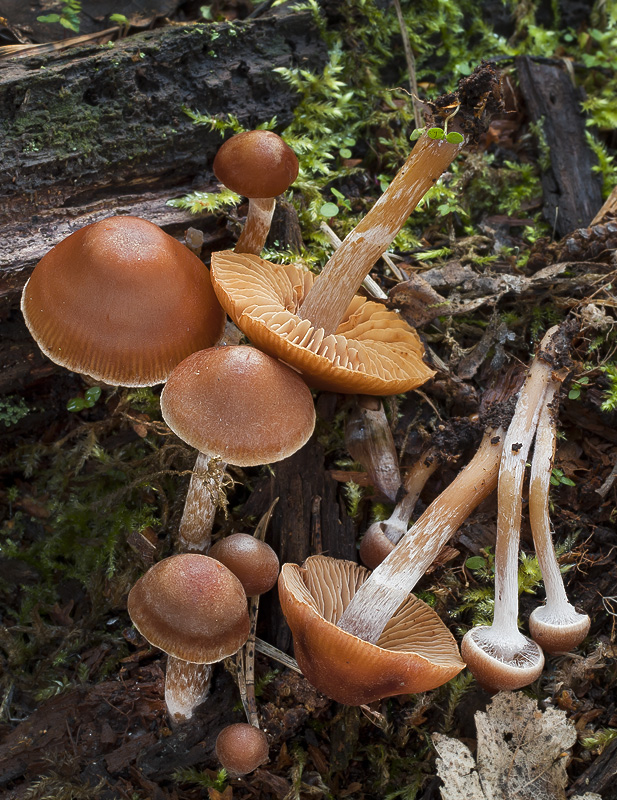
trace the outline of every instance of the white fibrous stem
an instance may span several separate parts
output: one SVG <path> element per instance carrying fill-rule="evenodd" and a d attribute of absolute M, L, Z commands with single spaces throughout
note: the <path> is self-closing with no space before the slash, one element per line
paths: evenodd
<path fill-rule="evenodd" d="M 541 407 L 552 373 L 552 366 L 542 355 L 542 351 L 548 349 L 558 328 L 554 327 L 545 335 L 540 346 L 540 352 L 533 362 L 519 396 L 512 421 L 507 431 L 499 473 L 497 528 L 495 552 L 495 603 L 493 627 L 498 630 L 504 641 L 504 657 L 514 656 L 519 649 L 524 648 L 527 640 L 518 630 L 518 572 L 520 529 L 522 510 L 522 491 L 528 455 L 536 430 Z"/>
<path fill-rule="evenodd" d="M 542 650 L 518 630 L 518 574 L 520 529 L 522 510 L 522 491 L 528 454 L 537 429 L 541 409 L 553 374 L 555 349 L 554 342 L 559 329 L 556 325 L 546 333 L 519 394 L 513 417 L 507 432 L 499 471 L 497 529 L 495 552 L 495 601 L 492 625 L 472 628 L 463 639 L 461 652 L 469 668 L 483 686 L 492 689 L 516 689 L 529 684 L 540 675 L 544 662 Z"/>
<path fill-rule="evenodd" d="M 323 328 L 326 336 L 335 332 L 347 308 L 370 270 L 391 244 L 418 203 L 448 167 L 463 145 L 450 143 L 444 139 L 436 140 L 425 134 L 417 142 L 410 155 L 385 192 L 330 258 L 301 305 L 298 313 L 301 318 L 309 320 L 315 328 Z"/>
<path fill-rule="evenodd" d="M 558 394 L 561 381 L 553 378 L 550 383 L 544 398 L 538 424 L 530 475 L 529 502 L 529 513 L 535 548 L 542 573 L 546 592 L 546 604 L 533 611 L 529 622 L 532 636 L 539 645 L 550 652 L 562 652 L 571 650 L 578 645 L 587 634 L 590 624 L 588 615 L 578 613 L 568 601 L 561 573 L 552 542 L 549 512 L 549 495 L 557 435 L 556 426 Z"/>
<path fill-rule="evenodd" d="M 179 551 L 184 552 L 200 552 L 205 554 L 209 548 L 214 520 L 221 490 L 221 481 L 225 467 L 224 462 L 199 452 L 192 474 L 178 533 Z"/>
<path fill-rule="evenodd" d="M 341 628 L 368 642 L 376 643 L 385 626 L 448 541 L 469 515 L 496 487 L 503 442 L 504 430 L 500 428 L 487 430 L 473 458 L 448 487 L 437 497 L 403 537 L 393 551 L 373 572 L 356 593 L 337 624 Z"/>
<path fill-rule="evenodd" d="M 345 430 L 345 438 L 346 446 L 351 456 L 365 468 L 372 484 L 386 497 L 391 501 L 395 500 L 401 481 L 397 454 L 391 430 L 381 400 L 371 396 L 360 396 L 346 423 Z"/>
<path fill-rule="evenodd" d="M 402 484 L 405 494 L 395 507 L 389 519 L 373 523 L 366 531 L 360 545 L 360 558 L 369 569 L 375 569 L 387 556 L 408 530 L 410 520 L 418 499 L 428 479 L 435 471 L 441 462 L 438 452 L 434 448 L 430 448 L 409 470 Z"/>
<path fill-rule="evenodd" d="M 234 249 L 235 253 L 247 253 L 259 255 L 265 246 L 276 204 L 275 198 L 249 198 L 249 205 L 248 212 L 244 227 Z"/>
<path fill-rule="evenodd" d="M 192 716 L 194 711 L 207 697 L 209 690 L 212 668 L 212 664 L 198 664 L 184 661 L 168 655 L 165 682 L 165 699 L 168 712 L 171 719 L 174 723 L 179 723 L 189 720 Z"/>

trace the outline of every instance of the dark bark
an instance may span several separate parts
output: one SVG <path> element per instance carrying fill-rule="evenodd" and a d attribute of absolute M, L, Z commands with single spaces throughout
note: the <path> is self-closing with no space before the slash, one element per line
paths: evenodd
<path fill-rule="evenodd" d="M 528 57 L 518 57 L 516 62 L 521 89 L 532 121 L 539 124 L 550 154 L 550 164 L 542 176 L 544 196 L 544 217 L 560 237 L 578 228 L 587 227 L 602 204 L 600 176 L 592 171 L 595 159 L 585 140 L 585 119 L 579 106 L 583 98 L 580 90 L 576 88 L 566 70 L 552 65 L 539 63 Z"/>

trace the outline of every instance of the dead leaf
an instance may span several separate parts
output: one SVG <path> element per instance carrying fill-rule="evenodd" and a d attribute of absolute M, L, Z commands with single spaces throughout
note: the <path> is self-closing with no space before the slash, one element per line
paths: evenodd
<path fill-rule="evenodd" d="M 576 729 L 563 711 L 551 708 L 543 712 L 538 709 L 537 703 L 519 692 L 501 692 L 494 697 L 487 711 L 476 713 L 477 751 L 475 760 L 470 751 L 462 742 L 439 734 L 433 734 L 433 742 L 438 752 L 437 771 L 444 783 L 441 792 L 444 800 L 564 800 L 567 781 L 566 766 L 569 756 L 569 750 L 576 741 Z M 600 800 L 596 794 L 592 800 Z"/>

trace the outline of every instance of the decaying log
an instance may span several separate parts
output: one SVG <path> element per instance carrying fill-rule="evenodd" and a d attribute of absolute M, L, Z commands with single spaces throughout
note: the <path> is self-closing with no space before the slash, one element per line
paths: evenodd
<path fill-rule="evenodd" d="M 233 113 L 247 128 L 276 116 L 281 127 L 290 121 L 297 94 L 273 69 L 277 67 L 300 67 L 316 71 L 324 66 L 327 51 L 309 14 L 284 11 L 248 22 L 172 25 L 104 45 L 89 43 L 71 49 L 2 61 L 0 72 L 0 151 L 3 155 L 3 180 L 0 184 L 0 297 L 10 296 L 12 304 L 36 259 L 69 231 L 114 212 L 143 213 L 146 196 L 155 207 L 190 189 L 214 189 L 211 164 L 222 137 L 205 126 L 196 126 L 184 112 L 185 107 L 223 118 Z"/>
<path fill-rule="evenodd" d="M 581 91 L 575 87 L 566 70 L 551 64 L 539 63 L 531 58 L 523 56 L 515 59 L 522 93 L 532 121 L 540 125 L 550 156 L 550 164 L 541 176 L 544 196 L 544 216 L 560 237 L 589 224 L 602 204 L 600 176 L 592 171 L 594 164 L 594 157 L 585 140 L 585 120 L 580 108 L 582 99 Z"/>

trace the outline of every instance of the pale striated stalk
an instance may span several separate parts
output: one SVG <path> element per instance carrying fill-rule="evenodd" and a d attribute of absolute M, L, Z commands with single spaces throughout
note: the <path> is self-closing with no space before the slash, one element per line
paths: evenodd
<path fill-rule="evenodd" d="M 173 722 L 180 723 L 190 719 L 196 707 L 200 705 L 207 697 L 213 668 L 211 664 L 200 664 L 183 661 L 168 654 L 165 681 L 165 699 L 169 715 Z"/>
<path fill-rule="evenodd" d="M 577 646 L 587 635 L 590 625 L 589 615 L 578 613 L 568 600 L 552 541 L 549 511 L 549 496 L 557 436 L 556 425 L 558 394 L 561 380 L 553 377 L 547 389 L 539 419 L 530 476 L 529 503 L 529 513 L 535 547 L 546 590 L 546 603 L 532 612 L 529 622 L 532 637 L 541 647 L 549 652 L 566 652 Z"/>
<path fill-rule="evenodd" d="M 361 541 L 359 552 L 362 562 L 370 569 L 374 569 L 385 559 L 408 530 L 409 522 L 418 499 L 428 479 L 442 462 L 440 455 L 435 448 L 431 447 L 409 470 L 402 484 L 405 491 L 404 495 L 395 507 L 391 515 L 388 519 L 374 523 L 368 528 Z"/>
<path fill-rule="evenodd" d="M 556 325 L 545 334 L 520 393 L 512 420 L 507 432 L 499 474 L 497 528 L 495 552 L 495 600 L 493 621 L 490 626 L 475 626 L 463 638 L 461 651 L 464 659 L 479 683 L 488 689 L 511 690 L 528 685 L 539 676 L 544 664 L 542 649 L 518 630 L 518 573 L 520 530 L 522 507 L 522 491 L 528 454 L 538 426 L 538 421 L 555 365 L 555 344 L 560 329 Z"/>
<path fill-rule="evenodd" d="M 234 249 L 238 253 L 250 253 L 259 255 L 263 249 L 269 232 L 276 203 L 276 198 L 249 198 L 249 204 L 247 216 L 244 227 Z"/>
<path fill-rule="evenodd" d="M 178 533 L 179 550 L 183 552 L 196 552 L 207 553 L 211 540 L 211 534 L 218 502 L 220 483 L 225 467 L 224 463 L 205 454 L 199 452 L 192 474 Z"/>
<path fill-rule="evenodd" d="M 450 538 L 469 515 L 496 487 L 504 433 L 503 428 L 487 430 L 474 457 L 447 488 L 438 496 L 400 541 L 394 550 L 374 571 L 356 593 L 337 624 L 341 628 L 368 642 L 376 643 L 385 626 Z"/>
<path fill-rule="evenodd" d="M 360 395 L 345 424 L 345 444 L 351 456 L 365 468 L 372 484 L 391 501 L 395 500 L 401 481 L 397 454 L 391 430 L 380 398 Z"/>
<path fill-rule="evenodd" d="M 384 193 L 331 257 L 300 307 L 299 316 L 310 321 L 315 328 L 323 328 L 326 336 L 335 332 L 346 310 L 369 271 L 390 245 L 418 203 L 448 167 L 460 150 L 462 145 L 434 139 L 425 134 L 418 140 L 409 157 Z"/>

